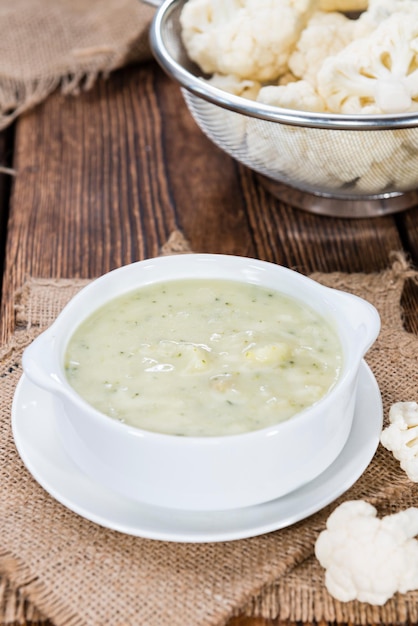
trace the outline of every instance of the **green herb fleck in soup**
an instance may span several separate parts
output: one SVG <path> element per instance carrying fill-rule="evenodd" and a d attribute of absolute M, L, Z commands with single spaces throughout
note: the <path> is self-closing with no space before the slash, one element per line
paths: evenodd
<path fill-rule="evenodd" d="M 111 417 L 141 429 L 180 436 L 209 436 L 230 435 L 261 429 L 288 419 L 319 400 L 332 388 L 338 378 L 342 362 L 342 349 L 334 327 L 313 310 L 277 291 L 234 281 L 204 279 L 170 281 L 141 288 L 110 301 L 82 323 L 70 340 L 66 354 L 65 367 L 69 383 L 90 404 Z"/>

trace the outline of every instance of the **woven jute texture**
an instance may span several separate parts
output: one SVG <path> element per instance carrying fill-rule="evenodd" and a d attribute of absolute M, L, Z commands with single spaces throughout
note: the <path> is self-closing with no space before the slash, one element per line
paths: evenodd
<path fill-rule="evenodd" d="M 184 626 L 222 625 L 233 615 L 240 612 L 292 620 L 322 620 L 361 624 L 372 623 L 418 623 L 418 592 L 393 597 L 384 607 L 375 607 L 355 602 L 344 604 L 334 601 L 323 588 L 324 574 L 313 557 L 313 546 L 331 511 L 343 500 L 363 498 L 375 505 L 380 516 L 418 504 L 417 486 L 410 482 L 390 453 L 380 446 L 365 473 L 342 497 L 319 512 L 293 526 L 262 536 L 236 541 L 208 544 L 169 543 L 128 536 L 96 525 L 69 511 L 46 493 L 26 470 L 16 451 L 11 430 L 11 406 L 16 386 L 22 374 L 21 361 L 22 350 L 36 335 L 50 324 L 65 304 L 87 281 L 29 279 L 16 298 L 16 331 L 10 344 L 2 349 L 0 364 L 1 389 L 0 412 L 0 570 L 7 579 L 0 590 L 3 594 L 3 619 L 18 622 L 25 611 L 25 599 L 35 605 L 58 626 L 111 625 Z M 406 279 L 417 280 L 418 275 L 399 254 L 383 272 L 374 274 L 317 274 L 313 277 L 321 282 L 362 296 L 378 307 L 382 320 L 382 331 L 366 358 L 377 379 L 383 396 L 385 419 L 392 402 L 418 399 L 418 339 L 403 329 L 400 299 Z M 175 252 L 189 251 L 180 245 Z"/>
<path fill-rule="evenodd" d="M 0 5 L 0 130 L 10 124 L 18 115 L 44 100 L 52 92 L 58 88 L 67 94 L 76 94 L 81 89 L 88 89 L 99 76 L 106 76 L 115 69 L 134 61 L 141 61 L 151 57 L 148 41 L 148 26 L 156 9 L 138 0 L 1 0 Z"/>

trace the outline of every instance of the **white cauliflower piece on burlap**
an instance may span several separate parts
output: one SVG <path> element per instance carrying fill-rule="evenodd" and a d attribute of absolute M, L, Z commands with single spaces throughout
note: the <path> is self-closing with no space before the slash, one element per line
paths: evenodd
<path fill-rule="evenodd" d="M 325 530 L 320 533 L 315 544 L 315 554 L 320 563 L 325 569 L 325 585 L 330 594 L 341 602 L 356 600 L 374 605 L 384 605 L 396 592 L 405 593 L 418 588 L 418 541 L 414 538 L 418 533 L 418 508 L 412 507 L 403 511 L 378 519 L 375 507 L 363 500 L 345 502 L 335 509 L 328 518 Z"/>
<path fill-rule="evenodd" d="M 384 447 L 393 453 L 393 455 L 400 463 L 401 468 L 405 471 L 410 480 L 414 482 L 418 482 L 418 406 L 417 402 L 397 402 L 391 406 L 389 413 L 389 424 L 381 433 L 381 442 Z"/>
<path fill-rule="evenodd" d="M 316 6 L 318 0 L 189 0 L 183 7 L 180 18 L 182 40 L 189 56 L 205 73 L 231 74 L 246 79 L 261 81 L 277 80 L 279 76 L 287 71 L 288 58 L 311 13 Z"/>

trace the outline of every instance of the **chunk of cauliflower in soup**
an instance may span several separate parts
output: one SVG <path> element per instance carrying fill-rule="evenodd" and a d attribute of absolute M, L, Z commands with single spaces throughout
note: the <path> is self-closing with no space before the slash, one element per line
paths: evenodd
<path fill-rule="evenodd" d="M 286 420 L 319 400 L 332 388 L 338 378 L 342 362 L 342 348 L 333 325 L 313 310 L 278 291 L 237 281 L 184 279 L 164 282 L 143 287 L 112 300 L 100 308 L 81 324 L 69 341 L 65 362 L 67 380 L 87 402 L 110 417 L 140 429 L 180 436 L 224 436 L 261 429 Z"/>

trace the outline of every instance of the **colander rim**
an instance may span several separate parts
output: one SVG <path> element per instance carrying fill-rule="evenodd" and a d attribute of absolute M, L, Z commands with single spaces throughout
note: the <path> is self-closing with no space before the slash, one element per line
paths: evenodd
<path fill-rule="evenodd" d="M 187 0 L 164 0 L 156 10 L 150 25 L 149 36 L 150 47 L 154 57 L 165 72 L 186 90 L 207 101 L 228 110 L 251 117 L 271 122 L 295 126 L 343 130 L 391 130 L 418 127 L 418 112 L 373 115 L 365 114 L 353 115 L 349 114 L 321 113 L 288 109 L 264 104 L 235 95 L 218 88 L 204 80 L 202 76 L 194 75 L 178 62 L 169 52 L 164 40 L 163 32 L 168 21 L 177 5 L 182 4 Z"/>

